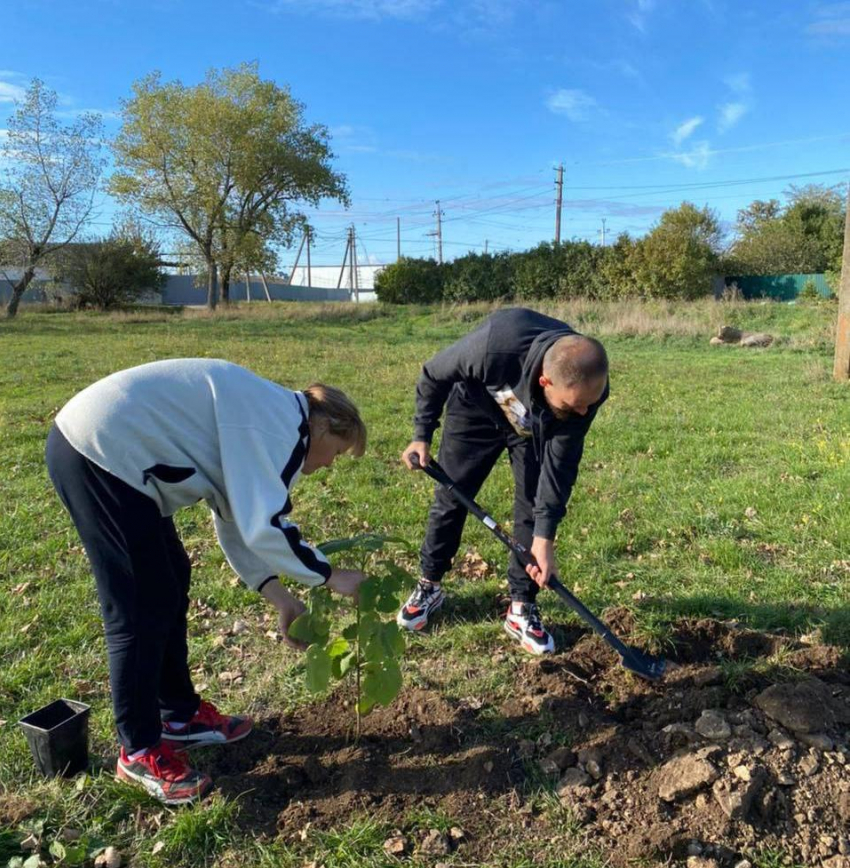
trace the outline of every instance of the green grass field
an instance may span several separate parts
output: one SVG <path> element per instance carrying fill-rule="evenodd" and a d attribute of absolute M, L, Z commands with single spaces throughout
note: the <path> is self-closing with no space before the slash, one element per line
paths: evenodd
<path fill-rule="evenodd" d="M 117 369 L 168 357 L 223 357 L 296 389 L 317 380 L 341 386 L 356 400 L 370 429 L 367 455 L 301 481 L 294 492 L 295 516 L 307 538 L 316 542 L 371 529 L 419 542 L 431 492 L 424 478 L 404 472 L 398 458 L 410 434 L 414 387 L 422 361 L 475 326 L 485 308 L 399 309 L 371 307 L 250 304 L 214 315 L 191 311 L 96 315 L 23 310 L 18 321 L 0 324 L 0 485 L 3 515 L 0 536 L 0 866 L 19 851 L 16 844 L 26 823 L 43 822 L 45 847 L 63 827 L 80 829 L 148 865 L 276 865 L 373 866 L 399 864 L 380 847 L 388 832 L 365 816 L 342 816 L 336 832 L 307 833 L 303 841 L 259 839 L 237 821 L 240 801 L 218 798 L 198 808 L 168 812 L 110 779 L 116 753 L 98 608 L 85 557 L 44 470 L 43 443 L 55 412 L 79 389 Z M 634 608 L 643 636 L 662 652 L 671 619 L 707 615 L 850 647 L 850 410 L 847 387 L 831 381 L 834 306 L 761 304 L 609 305 L 586 302 L 546 308 L 606 342 L 612 364 L 611 396 L 589 434 L 583 465 L 557 547 L 562 579 L 595 611 L 617 604 Z M 266 636 L 265 602 L 238 585 L 224 561 L 205 510 L 195 507 L 178 515 L 178 525 L 194 561 L 192 651 L 196 681 L 225 710 L 284 711 L 312 702 L 304 690 L 298 658 Z M 434 631 L 411 640 L 417 652 L 406 667 L 412 683 L 427 669 L 447 698 L 477 696 L 494 707 L 511 689 L 511 662 L 488 662 L 506 642 L 492 598 L 505 590 L 506 553 L 484 528 L 469 523 L 464 542 L 490 565 L 485 577 L 450 582 L 451 602 Z M 92 705 L 91 740 L 95 773 L 80 783 L 40 781 L 16 720 L 56 697 L 78 698 Z M 720 322 L 773 333 L 780 339 L 765 351 L 709 346 L 708 339 Z M 500 520 L 510 518 L 511 482 L 506 460 L 491 477 L 478 498 Z M 516 851 L 493 865 L 592 866 L 593 855 L 538 858 Z M 258 629 L 225 646 L 217 637 L 238 617 Z M 562 624 L 571 621 L 555 601 L 543 595 L 542 612 Z"/>

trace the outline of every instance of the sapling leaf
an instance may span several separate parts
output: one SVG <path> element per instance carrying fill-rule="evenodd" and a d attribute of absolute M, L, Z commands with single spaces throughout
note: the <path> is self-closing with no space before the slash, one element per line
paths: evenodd
<path fill-rule="evenodd" d="M 389 705 L 398 694 L 402 685 L 402 676 L 400 668 L 394 660 L 384 660 L 383 663 L 369 662 L 365 665 L 362 686 L 364 698 L 371 700 L 374 704 Z"/>
<path fill-rule="evenodd" d="M 335 660 L 334 663 L 339 662 L 339 676 L 340 678 L 344 677 L 351 668 L 356 662 L 356 653 L 352 651 L 346 655 Z"/>
<path fill-rule="evenodd" d="M 388 656 L 394 658 L 399 657 L 405 650 L 405 640 L 398 626 L 395 622 L 392 621 L 382 624 L 380 635 L 382 644 Z"/>
<path fill-rule="evenodd" d="M 381 583 L 379 577 L 369 577 L 359 586 L 358 597 L 361 613 L 372 612 L 375 608 L 376 601 L 381 591 Z"/>
<path fill-rule="evenodd" d="M 360 699 L 358 702 L 357 709 L 361 716 L 365 716 L 369 714 L 374 706 L 375 702 L 364 695 Z"/>
<path fill-rule="evenodd" d="M 318 641 L 318 637 L 313 627 L 313 615 L 309 612 L 304 612 L 291 623 L 288 629 L 288 633 L 289 637 L 298 641 L 305 642 L 309 644 Z"/>
<path fill-rule="evenodd" d="M 314 644 L 307 649 L 305 656 L 306 662 L 306 686 L 309 691 L 318 693 L 327 689 L 331 674 L 331 659 L 325 648 L 320 645 Z"/>
<path fill-rule="evenodd" d="M 351 650 L 350 644 L 344 637 L 338 637 L 329 644 L 326 649 L 330 658 L 333 659 L 343 656 Z"/>

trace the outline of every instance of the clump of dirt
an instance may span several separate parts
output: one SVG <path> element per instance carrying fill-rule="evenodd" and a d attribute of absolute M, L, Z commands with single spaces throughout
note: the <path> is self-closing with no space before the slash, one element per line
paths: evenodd
<path fill-rule="evenodd" d="M 743 630 L 733 624 L 703 619 L 676 624 L 671 670 L 662 683 L 644 683 L 617 665 L 617 658 L 596 636 L 581 634 L 569 650 L 544 660 L 519 658 L 511 698 L 494 702 L 486 696 L 449 699 L 425 687 L 407 689 L 392 706 L 365 717 L 360 741 L 353 740 L 351 696 L 340 691 L 318 704 L 260 721 L 254 737 L 219 754 L 210 769 L 221 789 L 232 795 L 249 792 L 240 820 L 254 830 L 296 842 L 309 838 L 307 830 L 340 827 L 364 814 L 394 830 L 386 849 L 403 861 L 413 855 L 431 859 L 458 849 L 464 863 L 490 860 L 523 842 L 547 842 L 560 848 L 597 849 L 616 867 L 635 863 L 726 868 L 769 848 L 804 864 L 850 868 L 850 681 L 846 659 L 836 647 L 799 645 L 790 639 Z M 452 834 L 420 828 L 409 819 L 425 809 L 451 818 Z M 719 661 L 780 659 L 783 667 L 755 666 L 731 682 Z M 612 618 L 625 638 L 634 627 L 625 610 Z M 541 787 L 554 795 L 541 801 Z"/>

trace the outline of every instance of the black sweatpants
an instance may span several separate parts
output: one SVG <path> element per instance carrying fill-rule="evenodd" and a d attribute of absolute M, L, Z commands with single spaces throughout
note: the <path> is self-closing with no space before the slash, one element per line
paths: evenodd
<path fill-rule="evenodd" d="M 501 454 L 507 449 L 515 482 L 513 521 L 513 535 L 527 547 L 531 547 L 534 525 L 532 512 L 540 471 L 540 466 L 531 440 L 503 428 L 455 388 L 449 397 L 438 456 L 439 463 L 465 494 L 475 497 Z M 438 582 L 449 569 L 458 550 L 464 525 L 468 512 L 443 486 L 437 485 L 433 504 L 430 511 L 426 535 L 420 554 L 420 561 L 423 578 Z M 508 572 L 511 600 L 534 603 L 540 587 L 529 577 L 519 559 L 512 553 Z"/>
<path fill-rule="evenodd" d="M 162 517 L 155 502 L 75 451 L 55 425 L 48 436 L 46 457 L 49 474 L 79 533 L 95 577 L 105 628 L 114 714 L 121 744 L 130 752 L 155 745 L 161 738 L 161 720 L 188 721 L 199 707 L 188 667 L 187 618 L 191 564 L 171 519 Z"/>

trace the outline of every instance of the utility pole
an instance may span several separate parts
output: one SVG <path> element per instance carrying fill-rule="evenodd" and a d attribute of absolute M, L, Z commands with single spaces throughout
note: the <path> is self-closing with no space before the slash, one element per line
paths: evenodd
<path fill-rule="evenodd" d="M 443 213 L 440 208 L 440 200 L 436 200 L 436 209 L 435 213 L 436 219 L 436 230 L 433 232 L 426 233 L 427 236 L 432 237 L 436 237 L 437 241 L 438 260 L 438 264 L 443 264 L 442 238 L 441 219 Z"/>
<path fill-rule="evenodd" d="M 291 286 L 295 274 L 308 233 L 306 229 L 302 236 L 301 243 L 291 272 L 289 278 L 288 282 Z"/>
<path fill-rule="evenodd" d="M 841 382 L 847 382 L 850 377 L 850 183 L 848 183 L 848 207 L 845 219 L 845 227 L 841 274 L 839 288 L 838 315 L 834 363 L 834 379 Z"/>
<path fill-rule="evenodd" d="M 606 218 L 602 217 L 601 220 L 602 225 L 601 234 L 601 238 L 602 246 L 605 247 L 606 245 Z"/>
<path fill-rule="evenodd" d="M 355 246 L 356 242 L 355 235 L 355 226 L 352 224 L 349 230 L 349 242 L 350 254 L 349 258 L 350 280 L 350 295 L 355 293 L 356 276 L 355 265 Z"/>
<path fill-rule="evenodd" d="M 359 302 L 359 274 L 357 257 L 356 238 L 356 231 L 354 225 L 352 225 L 352 253 L 351 257 L 353 264 L 355 302 Z"/>
<path fill-rule="evenodd" d="M 341 285 L 351 245 L 351 231 L 349 228 L 345 250 L 340 273 L 337 285 L 338 290 L 341 286 Z"/>
<path fill-rule="evenodd" d="M 267 281 L 264 272 L 260 270 L 260 275 L 267 301 L 270 302 L 272 301 L 269 291 Z"/>
<path fill-rule="evenodd" d="M 400 227 L 400 217 L 397 217 L 397 262 L 401 257 L 401 250 Z"/>
<path fill-rule="evenodd" d="M 486 255 L 488 252 L 488 239 L 485 239 L 484 246 L 484 254 Z"/>
<path fill-rule="evenodd" d="M 311 227 L 308 226 L 306 230 L 307 254 L 307 265 L 308 287 L 312 287 L 311 276 L 311 253 L 312 231 Z"/>
<path fill-rule="evenodd" d="M 563 194 L 563 163 L 558 168 L 558 172 L 556 182 L 557 193 L 556 206 L 555 239 L 555 244 L 559 246 L 561 238 L 561 218 Z"/>

